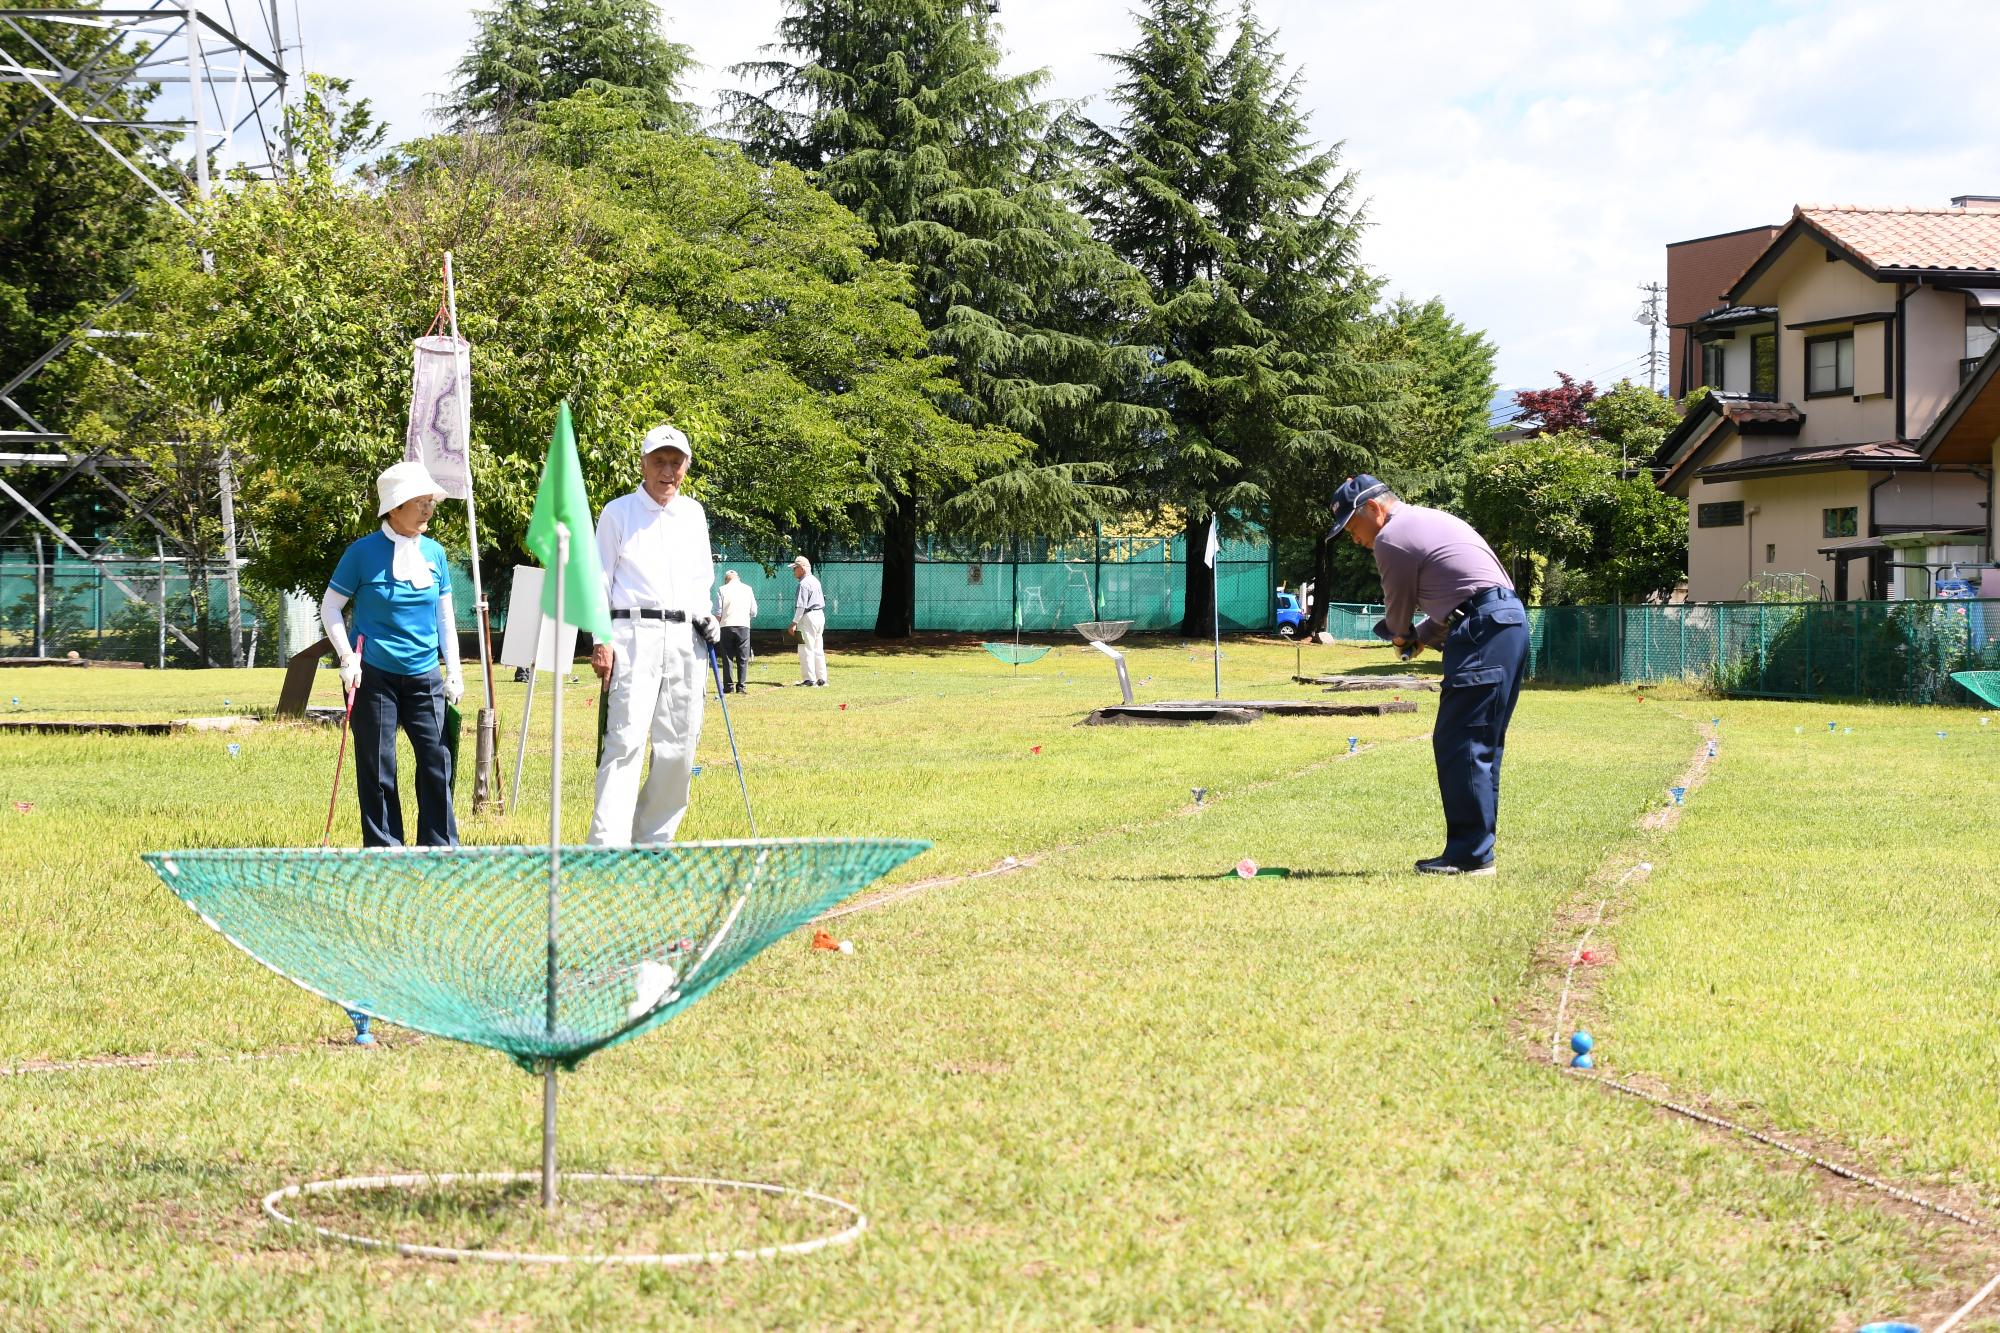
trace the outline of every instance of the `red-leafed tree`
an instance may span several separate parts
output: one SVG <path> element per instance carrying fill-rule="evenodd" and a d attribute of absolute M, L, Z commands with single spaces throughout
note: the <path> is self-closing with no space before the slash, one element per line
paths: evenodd
<path fill-rule="evenodd" d="M 1520 413 L 1516 423 L 1528 427 L 1531 437 L 1569 430 L 1592 432 L 1590 406 L 1597 396 L 1594 383 L 1587 380 L 1579 384 L 1568 374 L 1557 371 L 1560 386 L 1541 390 L 1517 390 L 1514 401 Z"/>

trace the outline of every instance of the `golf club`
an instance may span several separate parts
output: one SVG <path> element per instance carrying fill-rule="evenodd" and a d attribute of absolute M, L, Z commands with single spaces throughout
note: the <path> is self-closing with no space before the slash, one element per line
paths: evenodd
<path fill-rule="evenodd" d="M 345 708 L 341 724 L 340 745 L 322 840 L 322 849 L 329 845 L 331 826 L 335 811 L 342 773 L 349 726 L 356 690 L 347 690 L 345 694 Z M 363 636 L 357 636 L 354 650 L 358 659 L 362 644 L 365 640 Z"/>
<path fill-rule="evenodd" d="M 707 643 L 712 675 L 716 685 L 730 745 L 752 839 L 758 838 L 757 831 L 740 755 L 734 736 L 726 699 L 727 691 L 723 688 L 714 644 Z"/>

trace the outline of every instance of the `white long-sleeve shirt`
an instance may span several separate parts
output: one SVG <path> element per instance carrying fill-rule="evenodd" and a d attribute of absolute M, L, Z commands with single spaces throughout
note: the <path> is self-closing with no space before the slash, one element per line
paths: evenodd
<path fill-rule="evenodd" d="M 595 533 L 611 609 L 681 610 L 691 618 L 709 614 L 714 580 L 714 564 L 705 512 L 699 502 L 680 494 L 664 506 L 657 504 L 642 487 L 609 501 L 600 515 Z"/>

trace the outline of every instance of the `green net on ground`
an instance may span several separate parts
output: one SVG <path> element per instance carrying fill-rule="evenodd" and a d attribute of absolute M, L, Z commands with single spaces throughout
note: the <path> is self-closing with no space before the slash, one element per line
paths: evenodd
<path fill-rule="evenodd" d="M 1001 662 L 1016 666 L 1035 662 L 1048 653 L 1050 648 L 1044 645 L 1018 645 L 1009 643 L 984 642 L 982 648 Z"/>
<path fill-rule="evenodd" d="M 1952 679 L 1972 694 L 1990 706 L 2000 709 L 2000 670 L 1954 672 Z"/>
<path fill-rule="evenodd" d="M 503 1051 L 526 1069 L 571 1068 L 586 1056 L 665 1022 L 781 937 L 930 846 L 920 841 L 828 838 L 671 844 L 637 849 L 566 848 L 562 851 L 551 1006 L 547 849 L 529 847 L 303 850 L 208 850 L 148 853 L 143 858 L 181 899 L 241 950 L 291 981 L 338 1004 L 414 1030 Z"/>

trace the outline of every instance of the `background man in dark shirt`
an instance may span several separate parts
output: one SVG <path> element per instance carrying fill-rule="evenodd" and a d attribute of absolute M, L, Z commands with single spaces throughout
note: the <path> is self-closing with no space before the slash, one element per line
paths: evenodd
<path fill-rule="evenodd" d="M 1377 479 L 1366 474 L 1347 479 L 1333 494 L 1331 535 L 1343 532 L 1373 552 L 1385 593 L 1384 629 L 1399 649 L 1440 648 L 1445 668 L 1432 743 L 1448 832 L 1443 854 L 1417 862 L 1416 871 L 1427 874 L 1493 874 L 1499 781 L 1506 731 L 1518 697 L 1528 646 L 1525 610 L 1501 564 L 1486 542 L 1464 521 L 1441 511 L 1403 504 Z M 1428 617 L 1420 626 L 1413 621 L 1419 609 Z"/>

